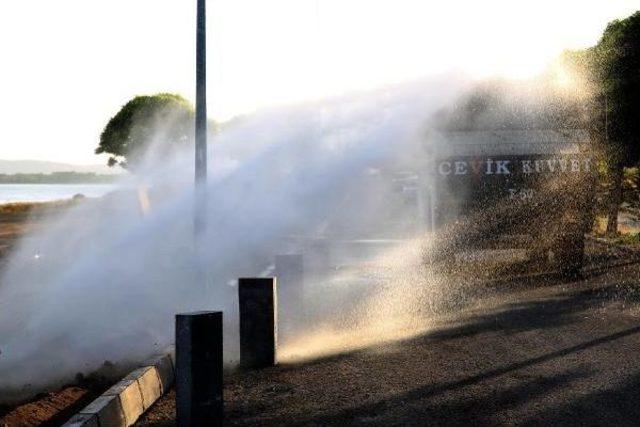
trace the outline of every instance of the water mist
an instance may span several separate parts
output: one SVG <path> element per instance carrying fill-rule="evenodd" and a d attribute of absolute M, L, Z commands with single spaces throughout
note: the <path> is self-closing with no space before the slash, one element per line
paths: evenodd
<path fill-rule="evenodd" d="M 381 231 L 379 237 L 392 241 L 387 250 L 359 260 L 356 267 L 340 269 L 327 276 L 310 279 L 305 290 L 305 304 L 311 321 L 286 340 L 281 355 L 286 359 L 304 358 L 391 338 L 399 331 L 425 327 L 414 324 L 426 307 L 438 299 L 437 279 L 423 270 L 421 261 L 423 241 L 409 231 L 417 213 L 389 201 L 390 185 L 381 177 L 387 167 L 424 161 L 420 149 L 425 118 L 453 96 L 462 84 L 445 77 L 428 82 L 413 83 L 328 101 L 268 111 L 242 118 L 211 140 L 212 163 L 208 189 L 208 227 L 195 246 L 193 240 L 192 151 L 179 152 L 159 167 L 156 159 L 149 159 L 133 177 L 123 178 L 117 191 L 101 199 L 85 201 L 53 219 L 42 230 L 27 236 L 14 251 L 0 280 L 0 400 L 8 400 L 72 381 L 77 372 L 87 374 L 100 368 L 106 361 L 124 366 L 159 351 L 173 342 L 173 316 L 179 312 L 204 309 L 225 311 L 226 359 L 232 364 L 237 357 L 237 306 L 235 282 L 236 277 L 258 275 L 271 264 L 276 253 L 303 252 L 305 238 L 371 238 L 371 230 Z M 149 209 L 142 209 L 135 190 L 142 184 L 148 189 Z M 382 233 L 392 221 L 403 236 L 395 242 Z"/>

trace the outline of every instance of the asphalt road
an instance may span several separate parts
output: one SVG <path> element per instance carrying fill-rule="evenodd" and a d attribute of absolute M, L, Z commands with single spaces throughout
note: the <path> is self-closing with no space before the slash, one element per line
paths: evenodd
<path fill-rule="evenodd" d="M 416 337 L 298 364 L 287 364 L 257 372 L 233 372 L 225 378 L 225 425 L 606 425 L 619 426 L 640 424 L 640 267 L 635 255 L 591 243 L 588 267 L 582 280 L 563 282 L 552 276 L 519 277 L 493 284 L 493 293 L 472 306 L 465 308 L 449 321 Z M 145 426 L 166 426 L 174 424 L 175 410 L 171 391 L 137 424 Z"/>

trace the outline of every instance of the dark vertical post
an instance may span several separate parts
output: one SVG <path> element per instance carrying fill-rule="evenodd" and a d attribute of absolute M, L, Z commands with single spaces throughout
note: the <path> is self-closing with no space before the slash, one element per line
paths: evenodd
<path fill-rule="evenodd" d="M 240 364 L 242 368 L 253 369 L 274 366 L 277 362 L 277 303 L 276 278 L 240 278 L 238 286 L 239 292 L 240 328 Z"/>
<path fill-rule="evenodd" d="M 176 315 L 176 422 L 178 427 L 203 426 L 221 426 L 223 419 L 223 343 L 222 312 L 197 312 Z"/>
<path fill-rule="evenodd" d="M 197 29 L 196 52 L 196 101 L 195 124 L 195 206 L 194 227 L 196 235 L 203 231 L 206 225 L 206 192 L 207 170 L 207 116 L 206 93 L 206 9 L 205 4 L 206 0 L 197 0 Z"/>
<path fill-rule="evenodd" d="M 304 277 L 303 254 L 288 254 L 286 255 L 276 255 L 275 260 L 275 274 L 277 278 L 279 299 L 279 313 L 281 325 L 285 325 L 287 329 L 294 329 L 304 314 Z"/>

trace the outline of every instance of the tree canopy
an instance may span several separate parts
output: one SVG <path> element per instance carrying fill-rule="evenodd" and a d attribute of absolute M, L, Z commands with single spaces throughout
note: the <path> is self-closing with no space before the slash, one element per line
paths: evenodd
<path fill-rule="evenodd" d="M 562 56 L 561 60 L 565 68 L 577 82 L 577 86 L 586 87 L 591 97 L 590 117 L 592 134 L 595 140 L 601 144 L 611 167 L 616 168 L 634 166 L 640 159 L 640 88 L 640 11 L 625 19 L 610 21 L 597 45 L 587 49 L 574 51 L 566 51 Z"/>
<path fill-rule="evenodd" d="M 606 122 L 605 136 L 611 161 L 622 166 L 631 166 L 636 164 L 640 158 L 640 11 L 623 20 L 616 20 L 609 23 L 601 39 L 594 49 L 596 70 L 596 76 L 599 81 L 600 93 L 604 105 L 601 114 L 607 114 L 604 118 Z"/>
<path fill-rule="evenodd" d="M 180 146 L 184 146 L 193 141 L 194 129 L 194 112 L 190 103 L 180 95 L 167 93 L 148 96 L 137 96 L 125 104 L 114 117 L 109 120 L 100 137 L 99 146 L 95 149 L 96 154 L 106 153 L 111 155 L 108 161 L 110 167 L 117 164 L 129 169 L 134 169 L 141 162 L 144 157 L 151 155 L 155 158 L 162 158 Z"/>
<path fill-rule="evenodd" d="M 610 194 L 607 233 L 617 233 L 618 206 L 622 200 L 622 190 L 623 168 L 637 165 L 640 158 L 640 10 L 627 18 L 610 22 L 607 26 L 599 42 L 591 48 L 580 51 L 566 52 L 563 59 L 569 71 L 589 88 L 591 101 L 590 116 L 590 131 L 595 142 L 600 144 L 607 163 L 610 180 Z"/>

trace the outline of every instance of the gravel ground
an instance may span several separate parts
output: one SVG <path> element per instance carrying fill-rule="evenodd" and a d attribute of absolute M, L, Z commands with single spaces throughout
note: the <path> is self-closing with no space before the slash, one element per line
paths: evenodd
<path fill-rule="evenodd" d="M 583 279 L 564 283 L 549 275 L 495 283 L 496 292 L 434 329 L 417 337 L 300 364 L 288 364 L 257 372 L 233 372 L 225 378 L 225 425 L 463 425 L 637 425 L 640 418 L 640 311 L 640 265 L 633 254 L 592 242 L 588 268 Z M 175 424 L 174 395 L 171 391 L 137 424 L 143 426 L 167 426 Z"/>

